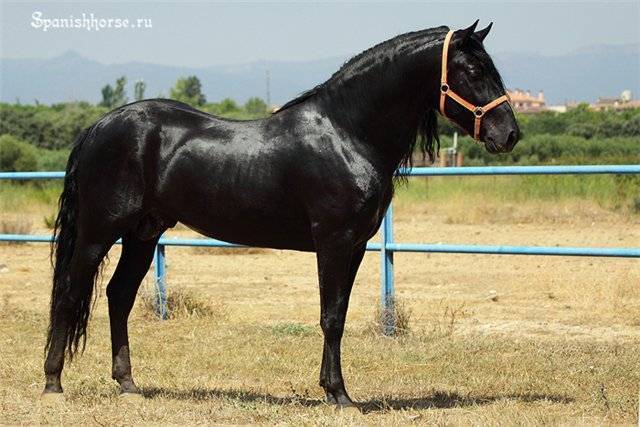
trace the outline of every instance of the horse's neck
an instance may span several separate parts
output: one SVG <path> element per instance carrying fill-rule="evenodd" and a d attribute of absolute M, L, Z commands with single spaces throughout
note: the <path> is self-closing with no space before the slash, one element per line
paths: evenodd
<path fill-rule="evenodd" d="M 437 108 L 440 67 L 440 59 L 434 57 L 435 52 L 425 52 L 422 56 L 425 60 L 414 59 L 406 61 L 405 68 L 395 66 L 396 73 L 372 72 L 370 77 L 362 76 L 359 81 L 328 88 L 321 104 L 333 120 L 349 133 L 355 136 L 361 143 L 374 146 L 381 158 L 390 169 L 395 169 L 415 141 L 417 131 L 420 121 L 424 119 L 428 109 Z"/>

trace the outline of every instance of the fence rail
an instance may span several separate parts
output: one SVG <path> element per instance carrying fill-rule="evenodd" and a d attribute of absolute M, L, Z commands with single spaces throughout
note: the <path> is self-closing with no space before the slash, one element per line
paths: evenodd
<path fill-rule="evenodd" d="M 588 174 L 640 174 L 640 165 L 585 165 L 563 166 L 493 166 L 471 167 L 417 167 L 397 170 L 399 175 L 410 176 L 467 176 L 490 175 L 565 175 Z M 0 172 L 0 180 L 25 180 L 58 179 L 64 178 L 66 172 L 60 171 L 40 171 L 36 172 Z"/>
<path fill-rule="evenodd" d="M 391 204 L 381 226 L 381 242 L 368 242 L 367 251 L 379 251 L 381 258 L 381 303 L 383 312 L 393 310 L 394 288 L 393 256 L 395 252 L 448 253 L 509 255 L 570 256 L 640 258 L 640 248 L 598 247 L 552 247 L 530 246 L 504 246 L 404 243 L 395 243 L 393 236 L 393 212 Z M 599 174 L 640 174 L 640 165 L 583 165 L 581 166 L 509 166 L 429 168 L 425 167 L 398 170 L 398 174 L 406 176 L 469 176 L 522 175 L 566 175 Z M 166 318 L 166 283 L 165 250 L 166 246 L 189 246 L 235 248 L 243 246 L 212 239 L 191 239 L 162 237 L 157 246 L 154 257 L 154 273 L 156 289 L 158 315 L 162 318 Z M 64 178 L 65 172 L 0 172 L 0 180 L 25 180 L 58 179 Z M 27 242 L 51 242 L 52 236 L 9 234 L 0 234 L 0 241 Z M 392 323 L 393 316 L 384 316 L 390 323 L 386 324 L 386 333 L 393 334 L 396 326 Z"/>

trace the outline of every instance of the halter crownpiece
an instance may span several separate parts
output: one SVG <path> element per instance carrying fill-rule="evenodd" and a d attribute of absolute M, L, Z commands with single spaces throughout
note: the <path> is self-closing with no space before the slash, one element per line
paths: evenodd
<path fill-rule="evenodd" d="M 456 102 L 474 114 L 474 139 L 480 142 L 480 137 L 482 118 L 486 113 L 504 102 L 510 103 L 507 95 L 500 96 L 487 104 L 483 106 L 477 106 L 469 102 L 453 91 L 447 83 L 447 69 L 449 45 L 454 32 L 450 30 L 444 39 L 442 55 L 441 77 L 440 94 L 439 110 L 442 116 L 446 117 L 445 108 L 446 97 L 448 96 Z"/>

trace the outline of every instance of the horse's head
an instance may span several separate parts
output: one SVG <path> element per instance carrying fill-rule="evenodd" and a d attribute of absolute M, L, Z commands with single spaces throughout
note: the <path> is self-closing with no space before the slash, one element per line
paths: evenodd
<path fill-rule="evenodd" d="M 441 114 L 466 131 L 478 141 L 484 143 L 485 148 L 491 153 L 510 152 L 519 140 L 519 129 L 500 76 L 483 46 L 483 41 L 491 29 L 491 24 L 484 29 L 476 32 L 477 21 L 468 28 L 448 33 L 443 46 L 439 108 Z"/>

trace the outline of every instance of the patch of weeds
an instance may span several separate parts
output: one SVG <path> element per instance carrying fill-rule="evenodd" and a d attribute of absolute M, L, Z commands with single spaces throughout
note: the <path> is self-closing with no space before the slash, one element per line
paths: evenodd
<path fill-rule="evenodd" d="M 43 218 L 43 222 L 46 228 L 52 230 L 53 230 L 55 226 L 56 216 L 56 215 L 57 214 L 53 213 L 49 215 L 45 215 Z"/>
<path fill-rule="evenodd" d="M 636 214 L 640 214 L 640 196 L 638 196 L 634 198 L 631 204 L 631 208 L 633 213 Z"/>
<path fill-rule="evenodd" d="M 444 305 L 444 309 L 441 308 L 435 312 L 431 318 L 431 329 L 429 333 L 433 336 L 440 338 L 441 337 L 448 337 L 454 334 L 457 321 L 467 315 L 464 302 L 457 306 Z M 439 307 L 442 307 L 443 304 L 441 300 Z"/>
<path fill-rule="evenodd" d="M 386 325 L 395 325 L 395 335 L 407 335 L 410 331 L 410 325 L 413 313 L 412 309 L 403 301 L 396 298 L 389 303 L 390 308 L 384 309 L 377 304 L 373 320 L 365 330 L 376 335 L 386 335 L 385 332 L 388 326 Z"/>
<path fill-rule="evenodd" d="M 298 323 L 286 322 L 282 322 L 284 323 L 279 323 L 271 327 L 271 332 L 276 335 L 307 336 L 313 334 L 314 330 L 312 326 L 307 325 Z"/>
<path fill-rule="evenodd" d="M 599 397 L 603 404 L 604 408 L 605 409 L 607 413 L 611 412 L 611 407 L 609 399 L 605 386 L 602 382 L 599 386 L 598 390 L 599 394 Z"/>
<path fill-rule="evenodd" d="M 221 303 L 212 303 L 208 300 L 201 297 L 190 291 L 186 291 L 178 288 L 167 291 L 167 319 L 173 319 L 196 318 L 211 318 L 224 319 L 228 316 L 225 304 Z M 140 304 L 144 312 L 145 317 L 150 318 L 157 318 L 156 309 L 156 295 L 154 287 L 150 286 L 141 290 L 140 295 Z"/>

